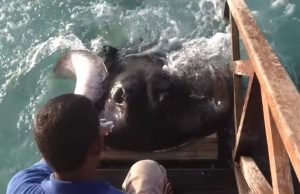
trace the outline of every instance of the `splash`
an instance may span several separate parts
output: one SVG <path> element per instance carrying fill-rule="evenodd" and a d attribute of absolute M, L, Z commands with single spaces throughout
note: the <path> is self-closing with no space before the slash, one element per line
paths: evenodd
<path fill-rule="evenodd" d="M 167 66 L 163 67 L 170 72 L 175 73 L 181 76 L 193 76 L 197 75 L 197 72 L 201 71 L 198 66 L 202 68 L 204 66 L 198 64 L 203 64 L 208 66 L 211 65 L 217 66 L 224 69 L 227 68 L 227 64 L 229 63 L 231 55 L 231 37 L 229 33 L 218 33 L 213 36 L 209 38 L 202 37 L 191 40 L 183 43 L 183 48 L 178 51 L 171 53 L 169 57 L 170 62 Z M 192 63 L 192 61 L 195 62 L 197 63 Z"/>

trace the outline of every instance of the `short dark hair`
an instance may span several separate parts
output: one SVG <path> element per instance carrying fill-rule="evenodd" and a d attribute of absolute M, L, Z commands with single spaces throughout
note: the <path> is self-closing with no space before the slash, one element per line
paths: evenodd
<path fill-rule="evenodd" d="M 43 106 L 38 112 L 35 119 L 34 134 L 37 145 L 43 156 L 48 163 L 55 171 L 60 173 L 71 172 L 81 166 L 86 158 L 88 152 L 91 147 L 92 142 L 97 138 L 100 139 L 99 122 L 98 113 L 90 100 L 83 96 L 74 94 L 65 94 L 60 96 L 59 96 L 52 99 Z"/>

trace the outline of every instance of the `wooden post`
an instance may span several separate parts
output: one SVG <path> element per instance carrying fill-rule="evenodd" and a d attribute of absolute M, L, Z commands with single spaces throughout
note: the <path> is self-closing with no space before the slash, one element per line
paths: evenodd
<path fill-rule="evenodd" d="M 239 125 L 241 114 L 242 109 L 242 105 L 243 103 L 241 98 L 242 88 L 242 78 L 240 75 L 236 75 L 233 71 L 233 76 L 234 96 L 234 118 L 236 133 Z M 230 16 L 232 35 L 232 61 L 235 61 L 240 60 L 240 51 L 239 36 L 239 32 L 234 19 L 232 15 L 230 14 L 231 18 Z"/>
<path fill-rule="evenodd" d="M 270 164 L 274 194 L 294 194 L 292 180 L 290 168 L 289 159 L 281 139 L 280 135 L 279 135 L 277 126 L 275 124 L 274 119 L 270 111 L 266 95 L 262 92 L 263 105 L 263 109 L 265 122 L 265 127 L 268 145 L 269 156 Z"/>
<path fill-rule="evenodd" d="M 236 180 L 237 185 L 239 193 L 240 194 L 250 194 L 251 191 L 250 190 L 249 186 L 248 186 L 246 181 L 241 171 L 241 169 L 238 163 L 235 163 L 234 165 L 234 169 Z"/>

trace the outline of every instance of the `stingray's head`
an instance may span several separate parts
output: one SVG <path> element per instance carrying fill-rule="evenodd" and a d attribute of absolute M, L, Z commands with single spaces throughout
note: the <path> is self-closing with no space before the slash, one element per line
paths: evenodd
<path fill-rule="evenodd" d="M 174 146 L 182 142 L 181 132 L 182 114 L 184 114 L 186 103 L 190 97 L 188 87 L 169 74 L 164 72 L 160 70 L 127 72 L 118 76 L 115 80 L 109 92 L 102 115 L 107 119 L 113 121 L 114 125 L 113 129 L 106 137 L 106 145 L 113 148 L 136 150 L 156 150 Z"/>
<path fill-rule="evenodd" d="M 102 112 L 103 117 L 114 122 L 115 128 L 120 129 L 127 127 L 133 118 L 137 119 L 140 118 L 142 113 L 148 112 L 144 109 L 148 106 L 148 99 L 146 89 L 146 84 L 143 75 L 139 74 L 142 72 L 125 72 L 127 73 L 122 73 L 115 78 L 111 87 L 110 88 L 108 96 L 105 103 L 104 109 Z"/>
<path fill-rule="evenodd" d="M 188 88 L 184 84 L 180 83 L 170 75 L 160 69 L 151 70 L 137 70 L 130 72 L 122 73 L 118 76 L 116 78 L 109 92 L 109 94 L 106 100 L 104 109 L 102 113 L 105 118 L 113 121 L 117 130 L 125 128 L 135 128 L 133 127 L 144 129 L 152 127 L 158 128 L 161 125 L 165 125 L 162 122 L 166 116 L 170 116 L 179 112 L 184 106 L 185 99 L 189 98 Z"/>

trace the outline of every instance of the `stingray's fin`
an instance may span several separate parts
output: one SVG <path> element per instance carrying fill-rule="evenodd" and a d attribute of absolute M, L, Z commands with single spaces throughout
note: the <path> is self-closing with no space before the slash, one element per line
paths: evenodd
<path fill-rule="evenodd" d="M 116 48 L 112 46 L 108 45 L 104 45 L 98 54 L 103 60 L 106 67 L 108 71 L 109 72 L 110 72 L 114 69 L 117 64 L 117 62 L 119 59 L 119 50 Z"/>

